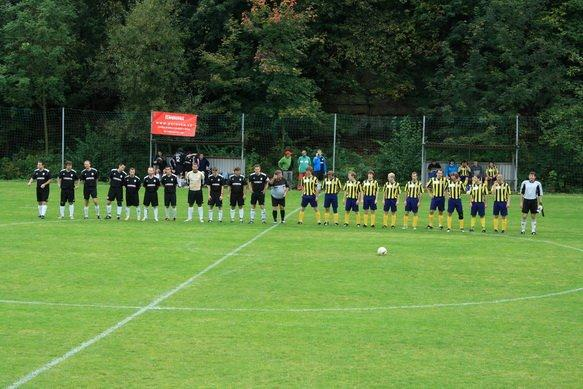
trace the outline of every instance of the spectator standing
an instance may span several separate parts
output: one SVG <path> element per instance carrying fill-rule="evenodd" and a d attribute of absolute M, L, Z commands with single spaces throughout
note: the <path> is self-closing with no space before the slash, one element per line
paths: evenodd
<path fill-rule="evenodd" d="M 471 174 L 472 177 L 476 176 L 477 177 L 480 179 L 482 179 L 483 175 L 483 170 L 482 166 L 479 165 L 478 161 L 474 161 L 470 168 Z"/>
<path fill-rule="evenodd" d="M 290 149 L 286 149 L 282 158 L 278 162 L 278 166 L 282 171 L 283 177 L 286 181 L 289 186 L 292 186 L 293 175 L 292 170 L 292 153 Z"/>
<path fill-rule="evenodd" d="M 458 173 L 458 165 L 452 160 L 450 160 L 445 170 L 447 177 L 450 177 L 452 174 L 457 173 Z"/>
<path fill-rule="evenodd" d="M 299 190 L 303 190 L 302 182 L 305 175 L 306 169 L 311 166 L 311 160 L 309 156 L 307 156 L 307 151 L 302 149 L 300 157 L 298 159 L 298 184 L 297 189 Z"/>
<path fill-rule="evenodd" d="M 313 159 L 313 163 L 314 175 L 317 177 L 319 181 L 322 181 L 327 170 L 326 161 L 325 157 L 323 156 L 322 151 L 318 149 Z"/>
<path fill-rule="evenodd" d="M 438 161 L 437 163 L 435 160 L 431 160 L 427 168 L 428 172 L 428 176 L 430 179 L 436 177 L 437 170 L 441 169 L 441 166 Z"/>
<path fill-rule="evenodd" d="M 205 157 L 203 153 L 199 153 L 195 160 L 198 165 L 200 171 L 204 173 L 205 177 L 205 181 L 208 177 L 210 173 L 210 162 Z"/>

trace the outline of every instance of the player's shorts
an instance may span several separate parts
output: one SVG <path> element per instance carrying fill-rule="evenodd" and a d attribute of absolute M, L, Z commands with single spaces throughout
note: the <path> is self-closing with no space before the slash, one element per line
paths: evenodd
<path fill-rule="evenodd" d="M 355 212 L 358 212 L 359 210 L 358 199 L 352 198 L 348 198 L 346 199 L 345 210 L 347 212 L 351 211 Z"/>
<path fill-rule="evenodd" d="M 169 207 L 170 206 L 175 207 L 177 203 L 177 199 L 176 192 L 168 192 L 170 193 L 165 192 L 164 195 L 164 203 L 165 207 Z"/>
<path fill-rule="evenodd" d="M 198 190 L 194 191 L 189 189 L 188 194 L 188 201 L 189 207 L 191 207 L 196 203 L 199 208 L 203 205 L 203 197 L 202 190 Z"/>
<path fill-rule="evenodd" d="M 253 192 L 251 195 L 251 205 L 256 205 L 258 202 L 260 206 L 263 206 L 265 203 L 265 193 L 259 192 Z"/>
<path fill-rule="evenodd" d="M 150 192 L 146 191 L 144 195 L 144 198 L 143 205 L 147 207 L 148 206 L 152 205 L 150 206 L 156 207 L 159 205 L 158 198 L 158 193 L 156 192 Z"/>
<path fill-rule="evenodd" d="M 438 197 L 434 197 L 431 199 L 430 208 L 431 211 L 440 210 L 438 211 L 443 212 L 445 208 L 445 199 L 442 195 Z"/>
<path fill-rule="evenodd" d="M 320 183 L 321 182 L 322 182 L 324 178 L 324 172 L 322 171 L 317 171 L 319 172 L 314 172 L 314 174 Z"/>
<path fill-rule="evenodd" d="M 317 206 L 317 202 L 316 195 L 303 195 L 302 198 L 301 203 L 301 207 L 304 208 L 308 206 L 306 205 L 309 205 L 314 208 L 318 207 Z"/>
<path fill-rule="evenodd" d="M 366 210 L 370 210 L 374 211 L 377 209 L 376 200 L 376 196 L 363 196 L 363 209 Z"/>
<path fill-rule="evenodd" d="M 324 203 L 324 208 L 327 209 L 331 207 L 332 207 L 334 213 L 337 213 L 338 207 L 338 195 L 336 194 L 325 194 Z"/>
<path fill-rule="evenodd" d="M 271 199 L 272 207 L 274 208 L 278 206 L 280 206 L 283 208 L 285 208 L 286 203 L 286 199 L 285 197 L 281 198 L 276 198 L 272 196 L 271 195 Z"/>
<path fill-rule="evenodd" d="M 484 202 L 472 202 L 471 209 L 471 216 L 474 217 L 477 215 L 481 216 L 479 217 L 484 217 L 485 215 L 485 206 Z"/>
<path fill-rule="evenodd" d="M 126 205 L 127 207 L 136 206 L 136 207 L 139 206 L 139 195 L 137 191 L 126 191 Z"/>
<path fill-rule="evenodd" d="M 418 213 L 419 198 L 409 197 L 406 198 L 405 207 L 405 211 L 408 212 Z"/>
<path fill-rule="evenodd" d="M 241 195 L 233 196 L 230 197 L 230 206 L 233 207 L 237 206 L 242 207 L 244 206 L 244 198 L 242 194 Z"/>
<path fill-rule="evenodd" d="M 463 213 L 462 200 L 460 199 L 454 199 L 450 198 L 449 200 L 448 198 L 448 207 L 447 211 L 450 215 L 451 214 L 455 211 L 457 212 L 460 219 L 463 219 Z"/>
<path fill-rule="evenodd" d="M 63 206 L 67 203 L 71 204 L 75 202 L 75 192 L 73 188 L 69 189 L 61 189 L 60 200 L 60 205 Z"/>
<path fill-rule="evenodd" d="M 47 202 L 49 197 L 50 188 L 49 186 L 45 186 L 45 188 L 41 188 L 37 186 L 36 191 L 37 202 Z"/>
<path fill-rule="evenodd" d="M 208 204 L 209 206 L 213 206 L 222 207 L 223 203 L 223 202 L 220 197 L 221 197 L 219 192 L 219 194 L 213 194 L 211 193 L 208 199 Z"/>
<path fill-rule="evenodd" d="M 397 199 L 385 199 L 384 202 L 384 206 L 383 208 L 384 212 L 397 212 Z"/>
<path fill-rule="evenodd" d="M 493 207 L 493 215 L 496 216 L 500 216 L 498 215 L 505 217 L 508 215 L 507 203 L 503 201 L 495 201 Z"/>
<path fill-rule="evenodd" d="M 108 192 L 107 199 L 108 201 L 113 202 L 114 200 L 117 201 L 118 205 L 121 205 L 123 200 L 123 188 L 121 187 L 117 188 L 113 187 L 110 187 Z"/>
<path fill-rule="evenodd" d="M 83 191 L 83 195 L 85 200 L 89 200 L 91 198 L 95 199 L 96 197 L 97 199 L 97 187 L 90 187 L 84 186 Z"/>
<path fill-rule="evenodd" d="M 523 199 L 522 213 L 526 214 L 530 212 L 532 214 L 537 214 L 538 212 L 538 203 L 537 199 Z"/>

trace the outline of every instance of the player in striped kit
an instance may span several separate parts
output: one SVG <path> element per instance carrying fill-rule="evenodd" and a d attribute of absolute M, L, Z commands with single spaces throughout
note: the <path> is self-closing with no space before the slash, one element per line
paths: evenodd
<path fill-rule="evenodd" d="M 459 221 L 459 227 L 461 232 L 464 232 L 464 221 L 462 201 L 461 197 L 464 192 L 465 194 L 465 187 L 464 183 L 460 181 L 459 174 L 457 173 L 453 173 L 449 182 L 447 186 L 448 201 L 447 218 L 447 232 L 451 232 L 452 224 L 452 217 L 454 210 L 457 212 Z"/>
<path fill-rule="evenodd" d="M 333 171 L 328 171 L 326 177 L 323 181 L 322 186 L 325 195 L 324 204 L 324 225 L 329 225 L 330 212 L 329 211 L 331 206 L 332 208 L 334 224 L 337 226 L 339 225 L 338 206 L 338 192 L 342 189 L 342 185 L 339 178 L 335 177 Z"/>
<path fill-rule="evenodd" d="M 508 209 L 510 205 L 510 196 L 512 192 L 509 184 L 505 182 L 502 174 L 497 174 L 496 180 L 492 186 L 491 191 L 494 199 L 493 210 L 493 222 L 494 232 L 499 232 L 499 226 L 501 227 L 500 232 L 504 234 L 507 229 L 507 221 Z M 501 223 L 499 223 L 499 218 L 501 218 Z"/>
<path fill-rule="evenodd" d="M 408 228 L 409 213 L 413 214 L 412 222 L 412 226 L 414 230 L 417 228 L 418 220 L 418 209 L 421 199 L 423 192 L 423 188 L 422 184 L 418 180 L 418 176 L 417 172 L 412 172 L 411 177 L 411 181 L 407 182 L 405 189 L 406 193 L 405 208 L 405 213 L 403 217 L 403 229 Z"/>
<path fill-rule="evenodd" d="M 384 207 L 383 224 L 383 228 L 387 228 L 388 224 L 389 210 L 391 213 L 391 228 L 394 229 L 396 225 L 396 217 L 397 207 L 399 200 L 399 196 L 401 192 L 400 185 L 395 180 L 395 174 L 391 172 L 388 175 L 388 180 L 384 187 Z"/>
<path fill-rule="evenodd" d="M 353 170 L 348 173 L 348 179 L 344 185 L 345 214 L 344 227 L 347 227 L 349 224 L 351 211 L 356 214 L 356 226 L 360 228 L 360 223 L 359 204 L 362 200 L 362 186 L 360 182 L 356 180 L 356 174 Z"/>
<path fill-rule="evenodd" d="M 470 196 L 471 200 L 471 217 L 470 232 L 473 232 L 476 221 L 476 216 L 479 215 L 480 217 L 480 221 L 483 233 L 487 232 L 486 231 L 485 213 L 486 201 L 486 196 L 488 192 L 487 184 L 483 184 L 480 179 L 476 175 L 472 179 L 472 184 L 469 191 Z"/>
<path fill-rule="evenodd" d="M 363 202 L 364 220 L 363 227 L 368 227 L 369 216 L 370 214 L 371 228 L 374 228 L 376 223 L 376 217 L 375 213 L 377 208 L 377 195 L 379 190 L 379 186 L 378 182 L 374 177 L 374 173 L 371 169 L 367 174 L 367 179 L 362 182 Z"/>

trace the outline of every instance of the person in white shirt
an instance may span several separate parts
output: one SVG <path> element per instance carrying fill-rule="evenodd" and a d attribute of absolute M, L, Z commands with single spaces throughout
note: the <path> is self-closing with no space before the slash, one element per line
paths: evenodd
<path fill-rule="evenodd" d="M 188 195 L 188 216 L 186 222 L 192 221 L 193 215 L 193 208 L 195 202 L 198 208 L 198 212 L 199 220 L 202 224 L 204 222 L 203 217 L 203 198 L 202 189 L 204 185 L 204 173 L 198 170 L 198 165 L 195 163 L 193 163 L 191 171 L 186 174 L 186 180 L 188 184 L 189 188 Z"/>
<path fill-rule="evenodd" d="M 536 236 L 536 225 L 537 227 L 536 216 L 539 211 L 540 201 L 543 194 L 542 186 L 540 182 L 536 180 L 536 173 L 532 170 L 529 174 L 529 179 L 522 182 L 520 188 L 522 213 L 521 224 L 521 234 L 525 234 L 526 224 L 526 220 L 529 212 L 531 215 L 531 234 Z"/>

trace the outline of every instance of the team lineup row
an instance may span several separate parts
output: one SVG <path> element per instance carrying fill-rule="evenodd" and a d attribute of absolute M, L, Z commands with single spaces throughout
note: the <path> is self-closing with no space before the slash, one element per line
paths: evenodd
<path fill-rule="evenodd" d="M 464 218 L 462 196 L 467 195 L 470 203 L 471 219 L 470 231 L 474 230 L 478 216 L 482 232 L 486 231 L 485 217 L 487 196 L 491 194 L 493 198 L 493 231 L 504 233 L 507 229 L 507 217 L 512 191 L 500 173 L 490 189 L 475 175 L 470 185 L 456 173 L 445 179 L 442 171 L 438 170 L 436 175 L 424 185 L 418 180 L 417 173 L 413 172 L 410 180 L 403 186 L 405 211 L 402 228 L 408 228 L 410 215 L 413 229 L 417 229 L 419 204 L 426 190 L 431 198 L 427 229 L 433 229 L 434 212 L 438 212 L 438 228 L 443 229 L 443 214 L 446 209 L 447 196 L 447 232 L 451 231 L 453 212 L 457 213 L 460 231 L 464 232 Z M 350 214 L 354 212 L 357 226 L 361 226 L 360 206 L 363 210 L 362 227 L 375 227 L 378 195 L 382 193 L 384 213 L 382 227 L 396 228 L 396 213 L 402 191 L 394 173 L 389 173 L 385 185 L 380 187 L 373 171 L 369 171 L 365 180 L 357 181 L 355 172 L 350 171 L 343 185 L 331 170 L 322 181 L 317 180 L 309 167 L 302 179 L 302 196 L 298 224 L 303 224 L 305 209 L 309 206 L 314 209 L 317 223 L 322 224 L 321 214 L 318 208 L 318 195 L 324 193 L 324 225 L 340 225 L 338 212 L 340 191 L 344 193 L 344 226 L 350 225 Z M 188 216 L 186 221 L 192 221 L 196 203 L 200 223 L 204 222 L 203 199 L 203 188 L 208 187 L 208 221 L 212 222 L 214 218 L 214 207 L 218 210 L 218 221 L 223 222 L 223 199 L 225 195 L 225 188 L 229 188 L 230 221 L 234 223 L 237 209 L 240 223 L 244 221 L 244 205 L 246 194 L 251 192 L 249 223 L 255 222 L 256 205 L 259 205 L 261 222 L 266 224 L 265 193 L 270 189 L 273 219 L 276 224 L 279 210 L 280 222 L 285 223 L 285 205 L 289 184 L 278 169 L 272 177 L 268 177 L 257 164 L 248 180 L 237 167 L 226 180 L 215 167 L 207 179 L 194 163 L 192 170 L 185 175 L 188 188 Z M 154 221 L 158 221 L 158 190 L 162 185 L 164 192 L 165 220 L 176 220 L 176 191 L 179 184 L 178 178 L 168 166 L 161 177 L 156 176 L 153 168 L 148 168 L 148 175 L 141 180 L 133 167 L 126 174 L 125 165 L 121 164 L 108 173 L 109 187 L 106 204 L 106 219 L 112 219 L 112 203 L 117 202 L 116 217 L 121 219 L 125 187 L 126 220 L 130 220 L 131 208 L 135 206 L 138 219 L 143 221 L 148 220 L 148 208 L 152 207 Z M 89 201 L 93 201 L 97 219 L 100 215 L 97 191 L 98 171 L 92 167 L 90 161 L 85 161 L 83 170 L 78 175 L 69 160 L 58 174 L 57 181 L 61 193 L 59 214 L 61 219 L 65 217 L 65 205 L 69 203 L 69 217 L 74 218 L 75 190 L 83 180 L 84 218 L 89 218 Z M 533 172 L 521 185 L 521 203 L 522 212 L 521 233 L 525 232 L 526 214 L 531 213 L 532 234 L 536 234 L 536 215 L 539 211 L 542 189 Z M 27 184 L 36 181 L 40 218 L 45 218 L 50 185 L 52 181 L 51 173 L 40 161 Z M 536 185 L 536 197 L 533 202 L 528 192 L 529 183 Z M 141 188 L 145 188 L 142 202 L 143 217 L 141 213 L 139 194 Z"/>

